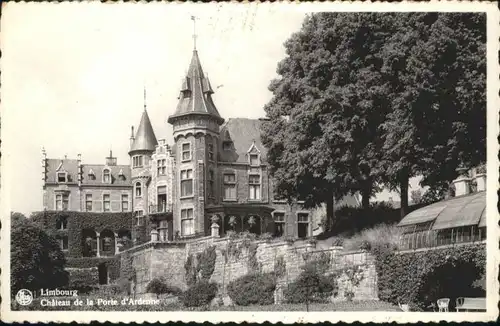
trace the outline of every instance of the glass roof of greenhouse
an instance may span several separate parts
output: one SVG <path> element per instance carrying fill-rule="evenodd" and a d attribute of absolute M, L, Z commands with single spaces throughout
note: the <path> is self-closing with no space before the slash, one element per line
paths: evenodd
<path fill-rule="evenodd" d="M 462 196 L 456 197 L 441 201 L 416 210 L 410 213 L 403 218 L 397 226 L 406 227 L 410 225 L 434 221 L 431 229 L 436 230 L 475 225 L 482 227 L 486 226 L 486 192 L 484 191 Z"/>

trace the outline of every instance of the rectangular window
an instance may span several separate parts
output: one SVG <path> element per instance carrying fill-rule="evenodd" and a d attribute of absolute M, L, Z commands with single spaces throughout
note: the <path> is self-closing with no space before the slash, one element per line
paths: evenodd
<path fill-rule="evenodd" d="M 85 203 L 86 211 L 88 212 L 92 211 L 93 207 L 92 202 L 92 194 L 86 194 L 85 197 Z"/>
<path fill-rule="evenodd" d="M 211 161 L 215 160 L 214 159 L 214 145 L 210 143 L 209 145 L 208 143 L 208 159 Z"/>
<path fill-rule="evenodd" d="M 128 194 L 122 194 L 121 199 L 121 204 L 122 212 L 127 212 L 129 209 L 129 205 Z"/>
<path fill-rule="evenodd" d="M 275 230 L 274 234 L 276 237 L 280 237 L 284 235 L 285 233 L 285 214 L 282 212 L 276 212 L 272 215 L 274 215 Z"/>
<path fill-rule="evenodd" d="M 157 169 L 158 175 L 165 175 L 166 173 L 166 160 L 164 159 L 160 159 L 162 160 L 157 160 Z"/>
<path fill-rule="evenodd" d="M 250 199 L 253 200 L 260 200 L 261 196 L 260 195 L 260 175 L 249 175 L 249 181 L 250 195 Z"/>
<path fill-rule="evenodd" d="M 65 183 L 67 181 L 66 178 L 66 173 L 64 172 L 59 173 L 57 174 L 57 178 L 59 183 Z"/>
<path fill-rule="evenodd" d="M 190 196 L 194 195 L 193 194 L 193 172 L 190 168 L 189 170 L 182 170 L 181 173 L 181 197 Z"/>
<path fill-rule="evenodd" d="M 158 229 L 159 235 L 159 240 L 162 241 L 168 241 L 168 221 L 164 220 L 163 220 L 161 221 L 160 221 Z"/>
<path fill-rule="evenodd" d="M 103 183 L 111 183 L 111 178 L 110 171 L 106 169 L 106 170 L 103 171 Z"/>
<path fill-rule="evenodd" d="M 208 196 L 209 198 L 213 198 L 215 195 L 214 178 L 214 172 L 213 170 L 209 170 L 208 179 Z"/>
<path fill-rule="evenodd" d="M 227 200 L 235 200 L 236 198 L 236 178 L 235 174 L 231 173 L 227 174 L 224 174 L 224 199 Z"/>
<path fill-rule="evenodd" d="M 112 238 L 108 237 L 103 237 L 105 238 L 101 238 L 102 251 L 107 252 L 111 251 L 112 241 L 113 241 Z"/>
<path fill-rule="evenodd" d="M 103 197 L 103 211 L 105 212 L 109 212 L 110 210 L 110 195 L 108 194 L 104 194 Z"/>
<path fill-rule="evenodd" d="M 187 209 L 182 209 L 181 212 L 181 235 L 184 236 L 190 235 L 194 234 L 194 225 L 193 214 L 193 210 L 194 209 L 191 208 Z"/>
<path fill-rule="evenodd" d="M 64 236 L 60 238 L 59 239 L 61 249 L 65 251 L 66 250 L 68 250 L 69 246 L 68 236 Z"/>
<path fill-rule="evenodd" d="M 141 155 L 137 156 L 134 156 L 133 159 L 133 167 L 135 168 L 139 167 L 143 167 L 143 156 Z"/>
<path fill-rule="evenodd" d="M 250 165 L 252 166 L 256 166 L 260 165 L 259 162 L 259 158 L 258 154 L 250 154 Z"/>
<path fill-rule="evenodd" d="M 69 209 L 69 195 L 67 194 L 57 194 L 56 197 L 56 210 L 59 211 L 65 211 Z"/>
<path fill-rule="evenodd" d="M 142 224 L 143 215 L 143 211 L 141 210 L 137 210 L 137 212 L 136 210 L 134 214 L 135 216 L 135 225 L 137 226 L 141 226 Z"/>
<path fill-rule="evenodd" d="M 298 213 L 297 215 L 298 229 L 298 237 L 301 238 L 305 238 L 309 236 L 309 214 L 307 213 Z"/>
<path fill-rule="evenodd" d="M 182 161 L 188 161 L 192 158 L 191 157 L 190 143 L 185 143 L 183 144 L 182 145 Z"/>

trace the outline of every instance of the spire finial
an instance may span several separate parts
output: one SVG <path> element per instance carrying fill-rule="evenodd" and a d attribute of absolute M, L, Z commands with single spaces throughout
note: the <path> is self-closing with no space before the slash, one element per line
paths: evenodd
<path fill-rule="evenodd" d="M 194 49 L 195 52 L 196 50 L 196 37 L 197 39 L 196 30 L 196 18 L 195 16 L 191 16 L 191 20 L 193 21 L 193 39 L 194 45 L 193 43 Z"/>
<path fill-rule="evenodd" d="M 146 89 L 145 85 L 143 89 L 144 105 L 144 110 L 146 111 L 147 104 L 146 103 Z"/>

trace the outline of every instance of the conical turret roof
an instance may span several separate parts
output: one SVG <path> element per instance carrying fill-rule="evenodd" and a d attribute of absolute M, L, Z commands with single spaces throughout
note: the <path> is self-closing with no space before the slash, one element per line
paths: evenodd
<path fill-rule="evenodd" d="M 220 125 L 225 121 L 220 115 L 211 97 L 214 92 L 211 86 L 209 79 L 205 76 L 199 59 L 197 50 L 193 50 L 193 54 L 187 75 L 182 81 L 181 92 L 179 97 L 179 101 L 175 113 L 168 118 L 168 122 L 171 123 L 178 117 L 190 115 L 194 114 L 199 115 L 206 115 L 215 118 Z"/>
<path fill-rule="evenodd" d="M 144 110 L 141 119 L 140 123 L 135 136 L 134 140 L 130 149 L 130 152 L 137 151 L 147 150 L 148 151 L 154 151 L 158 143 L 155 135 L 148 115 L 146 110 Z"/>

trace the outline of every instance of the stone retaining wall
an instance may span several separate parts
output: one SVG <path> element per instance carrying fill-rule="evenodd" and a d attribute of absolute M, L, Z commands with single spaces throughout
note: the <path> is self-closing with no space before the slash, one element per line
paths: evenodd
<path fill-rule="evenodd" d="M 353 300 L 377 300 L 377 279 L 373 257 L 368 252 L 342 252 L 341 248 L 335 247 L 325 250 L 316 250 L 313 244 L 292 244 L 285 242 L 273 242 L 253 241 L 257 246 L 256 257 L 261 266 L 263 272 L 272 272 L 275 268 L 275 263 L 279 257 L 283 257 L 286 267 L 285 275 L 279 281 L 278 292 L 298 277 L 307 259 L 314 259 L 315 256 L 326 255 L 330 257 L 327 273 L 340 272 L 340 276 L 338 280 L 339 294 L 331 300 L 346 300 L 346 292 L 353 292 Z M 248 248 L 241 248 L 239 257 L 230 257 L 226 260 L 224 252 L 227 250 L 230 240 L 226 238 L 218 238 L 206 237 L 188 242 L 171 243 L 151 242 L 146 244 L 139 248 L 134 248 L 130 251 L 137 278 L 136 290 L 139 295 L 144 294 L 147 285 L 154 277 L 164 277 L 171 285 L 186 289 L 185 272 L 184 265 L 189 254 L 195 256 L 211 246 L 216 246 L 216 257 L 215 268 L 210 280 L 221 285 L 224 293 L 229 282 L 248 273 Z M 360 283 L 356 286 L 352 286 L 352 277 L 348 277 L 347 274 L 356 275 Z M 240 240 L 232 240 L 232 245 L 242 242 Z M 281 294 L 277 293 L 276 298 L 279 303 Z"/>

